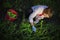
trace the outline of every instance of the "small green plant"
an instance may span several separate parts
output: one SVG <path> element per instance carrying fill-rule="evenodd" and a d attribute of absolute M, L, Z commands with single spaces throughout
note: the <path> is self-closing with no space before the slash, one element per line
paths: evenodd
<path fill-rule="evenodd" d="M 22 22 L 20 26 L 21 26 L 20 29 L 21 27 L 21 32 L 25 31 L 25 32 L 29 31 L 27 32 L 32 32 L 31 29 L 30 24 L 27 22 Z"/>

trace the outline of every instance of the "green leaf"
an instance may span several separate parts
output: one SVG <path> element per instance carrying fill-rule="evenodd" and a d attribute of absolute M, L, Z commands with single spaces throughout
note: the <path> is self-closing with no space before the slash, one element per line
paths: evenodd
<path fill-rule="evenodd" d="M 8 12 L 8 14 L 10 17 L 15 18 L 17 16 L 11 12 Z"/>

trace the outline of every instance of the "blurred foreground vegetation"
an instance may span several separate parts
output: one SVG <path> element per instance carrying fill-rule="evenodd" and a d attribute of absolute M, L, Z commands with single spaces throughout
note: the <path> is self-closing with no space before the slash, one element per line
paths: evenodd
<path fill-rule="evenodd" d="M 35 25 L 37 29 L 37 32 L 36 33 L 32 32 L 30 24 L 27 22 L 22 22 L 17 30 L 16 26 L 18 26 L 14 23 L 7 21 L 0 23 L 0 39 L 3 40 L 59 40 L 60 38 L 59 39 L 60 35 L 60 25 L 56 25 L 53 23 L 44 23 L 44 21 L 42 20 L 38 23 L 40 24 Z"/>

